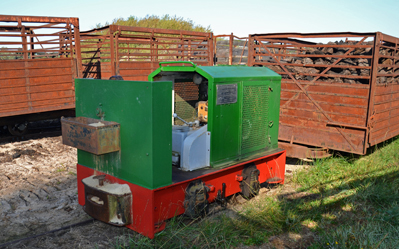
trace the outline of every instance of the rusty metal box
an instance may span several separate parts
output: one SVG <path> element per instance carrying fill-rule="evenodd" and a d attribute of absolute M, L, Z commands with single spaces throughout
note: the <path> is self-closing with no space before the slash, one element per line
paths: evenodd
<path fill-rule="evenodd" d="M 115 122 L 107 121 L 103 121 L 96 119 L 83 117 L 69 118 L 65 118 L 61 118 L 62 128 L 62 134 L 63 144 L 98 155 L 114 152 L 120 150 L 120 124 Z"/>

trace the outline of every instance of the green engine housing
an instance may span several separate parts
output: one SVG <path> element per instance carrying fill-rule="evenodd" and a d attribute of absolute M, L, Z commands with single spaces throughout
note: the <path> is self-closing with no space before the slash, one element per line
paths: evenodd
<path fill-rule="evenodd" d="M 191 66 L 164 66 L 164 63 L 160 63 L 161 67 L 149 75 L 149 81 L 161 81 L 168 80 L 177 83 L 184 82 L 191 83 L 197 73 L 207 80 L 208 100 L 208 130 L 211 134 L 210 139 L 210 166 L 217 167 L 233 164 L 242 159 L 266 154 L 272 150 L 278 148 L 278 133 L 281 81 L 281 76 L 266 67 L 228 66 L 199 66 L 185 61 Z M 175 99 L 181 98 L 175 92 Z"/>

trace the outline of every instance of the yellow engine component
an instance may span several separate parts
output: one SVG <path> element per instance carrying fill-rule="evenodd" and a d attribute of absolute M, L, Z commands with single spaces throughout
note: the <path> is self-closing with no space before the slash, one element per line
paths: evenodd
<path fill-rule="evenodd" d="M 198 120 L 201 122 L 207 123 L 208 121 L 208 102 L 206 101 L 202 101 L 198 102 Z"/>

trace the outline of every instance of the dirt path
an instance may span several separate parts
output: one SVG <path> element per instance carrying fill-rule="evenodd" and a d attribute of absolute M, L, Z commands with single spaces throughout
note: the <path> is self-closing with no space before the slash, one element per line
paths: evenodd
<path fill-rule="evenodd" d="M 78 204 L 76 177 L 76 149 L 61 144 L 61 137 L 52 137 L 0 145 L 0 244 L 40 234 L 91 219 Z M 91 248 L 108 248 L 121 242 L 129 237 L 134 237 L 138 234 L 128 229 L 111 226 L 98 221 L 91 221 L 83 226 L 75 227 L 42 236 L 29 240 L 22 241 L 4 248 Z M 292 163 L 287 165 L 287 174 L 290 174 L 299 167 Z M 263 195 L 267 191 L 261 191 Z"/>

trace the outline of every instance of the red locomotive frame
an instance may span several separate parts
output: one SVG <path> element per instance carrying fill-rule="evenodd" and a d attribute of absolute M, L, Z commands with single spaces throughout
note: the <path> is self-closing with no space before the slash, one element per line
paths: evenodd
<path fill-rule="evenodd" d="M 128 184 L 133 195 L 132 204 L 131 217 L 132 223 L 126 226 L 129 228 L 152 239 L 156 233 L 162 231 L 165 227 L 165 221 L 175 216 L 183 214 L 185 210 L 183 203 L 185 199 L 185 191 L 188 184 L 194 180 L 200 179 L 210 188 L 208 201 L 211 202 L 215 201 L 218 190 L 222 190 L 222 184 L 226 183 L 225 196 L 229 196 L 241 192 L 240 183 L 242 171 L 245 165 L 249 163 L 254 163 L 260 172 L 258 179 L 260 183 L 264 183 L 269 179 L 268 183 L 279 184 L 284 184 L 286 151 L 282 150 L 269 155 L 254 159 L 241 163 L 190 179 L 152 190 L 130 183 L 107 174 L 105 179 L 111 183 Z M 82 179 L 94 175 L 104 175 L 104 172 L 97 171 L 79 164 L 77 164 L 78 193 L 79 199 L 79 204 L 85 206 L 85 194 Z M 270 181 L 270 179 L 279 179 L 276 181 Z"/>

